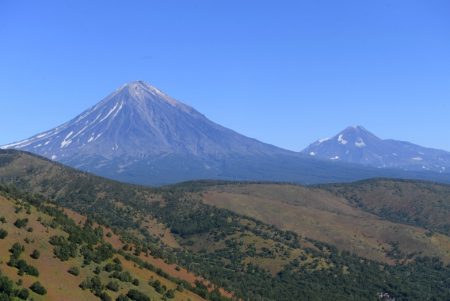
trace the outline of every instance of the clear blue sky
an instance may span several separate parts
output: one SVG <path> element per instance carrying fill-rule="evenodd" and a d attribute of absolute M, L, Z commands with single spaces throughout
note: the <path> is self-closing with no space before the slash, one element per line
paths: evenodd
<path fill-rule="evenodd" d="M 194 107 L 216 122 L 249 136 L 290 149 L 299 150 L 318 138 L 330 136 L 348 125 L 361 124 L 381 137 L 401 139 L 428 146 L 450 150 L 450 1 L 421 0 L 327 1 L 178 0 L 140 1 L 30 1 L 0 0 L 0 144 L 16 141 L 61 124 L 96 103 L 123 83 L 138 79 L 147 81 L 176 98 Z"/>

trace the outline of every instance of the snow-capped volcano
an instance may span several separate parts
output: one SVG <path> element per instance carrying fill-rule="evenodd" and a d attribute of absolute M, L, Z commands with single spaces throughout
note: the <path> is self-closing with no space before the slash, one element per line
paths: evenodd
<path fill-rule="evenodd" d="M 439 172 L 445 172 L 450 170 L 450 153 L 445 151 L 427 148 L 407 142 L 392 140 L 383 140 L 373 134 L 361 126 L 351 126 L 331 138 L 321 139 L 315 142 L 301 152 L 311 157 L 335 161 L 360 164 L 380 168 L 398 168 L 408 170 L 427 170 Z"/>
<path fill-rule="evenodd" d="M 288 152 L 243 136 L 212 122 L 193 108 L 174 99 L 152 86 L 141 81 L 135 81 L 122 86 L 99 103 L 68 122 L 51 130 L 41 133 L 23 141 L 7 145 L 2 148 L 13 148 L 30 151 L 52 159 L 64 162 L 73 162 L 76 158 L 99 154 L 107 159 L 122 157 L 138 158 L 176 153 L 186 155 L 207 156 L 248 155 L 284 153 Z"/>
<path fill-rule="evenodd" d="M 208 177 L 212 169 L 216 168 L 215 173 L 220 173 L 219 166 L 225 158 L 257 157 L 261 156 L 268 157 L 278 155 L 298 156 L 298 154 L 246 137 L 213 122 L 191 107 L 172 98 L 158 89 L 142 81 L 136 81 L 124 85 L 112 93 L 96 105 L 82 113 L 70 121 L 46 132 L 40 133 L 28 139 L 7 145 L 1 148 L 13 148 L 31 152 L 83 170 L 114 178 L 128 180 L 127 176 L 140 178 L 153 176 L 158 177 L 158 173 L 172 173 L 177 176 L 181 176 L 180 180 L 199 177 Z M 145 182 L 138 179 L 129 181 L 140 183 Z M 182 178 L 182 173 L 190 175 Z M 176 172 L 181 168 L 183 172 Z"/>

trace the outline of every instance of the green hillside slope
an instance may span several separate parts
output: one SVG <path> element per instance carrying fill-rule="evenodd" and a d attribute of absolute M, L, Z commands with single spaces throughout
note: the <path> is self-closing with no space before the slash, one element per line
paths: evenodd
<path fill-rule="evenodd" d="M 395 251 L 392 255 L 393 262 L 385 263 L 354 255 L 329 243 L 321 242 L 305 233 L 300 234 L 262 221 L 257 217 L 251 217 L 204 203 L 209 193 L 217 193 L 217 188 L 206 187 L 199 183 L 190 183 L 158 189 L 150 189 L 113 182 L 79 172 L 25 153 L 15 152 L 1 152 L 0 157 L 0 180 L 5 190 L 32 193 L 36 196 L 31 199 L 45 199 L 57 205 L 74 210 L 71 215 L 83 214 L 120 237 L 119 254 L 137 264 L 157 271 L 157 264 L 165 265 L 165 270 L 159 273 L 176 282 L 166 271 L 177 272 L 184 271 L 194 273 L 198 279 L 209 279 L 201 283 L 186 284 L 187 288 L 205 299 L 220 301 L 219 292 L 226 296 L 248 300 L 377 300 L 377 293 L 388 292 L 398 300 L 449 299 L 449 278 L 450 268 L 432 254 L 416 254 L 407 260 L 396 260 Z M 342 198 L 336 198 L 333 211 L 336 216 L 343 215 L 362 214 L 360 210 Z M 315 200 L 302 205 L 310 210 L 327 211 L 327 202 L 319 195 Z M 284 208 L 274 206 L 273 215 L 284 213 Z M 257 190 L 260 194 L 268 195 L 270 190 Z M 148 262 L 150 257 L 162 259 Z M 323 194 L 334 196 L 329 192 L 321 190 Z M 251 192 L 237 192 L 243 196 Z M 365 217 L 376 216 L 367 212 Z M 295 205 L 289 199 L 286 204 Z M 114 239 L 111 244 L 119 243 Z"/>

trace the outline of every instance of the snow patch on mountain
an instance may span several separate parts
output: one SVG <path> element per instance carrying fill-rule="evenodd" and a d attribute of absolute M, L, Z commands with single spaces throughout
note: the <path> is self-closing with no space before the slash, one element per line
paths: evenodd
<path fill-rule="evenodd" d="M 366 145 L 363 139 L 362 138 L 358 138 L 355 142 L 356 143 L 354 143 L 356 147 L 361 148 L 365 147 Z"/>
<path fill-rule="evenodd" d="M 342 134 L 340 134 L 337 139 L 340 144 L 345 145 L 349 142 L 348 141 L 344 139 L 344 135 Z"/>

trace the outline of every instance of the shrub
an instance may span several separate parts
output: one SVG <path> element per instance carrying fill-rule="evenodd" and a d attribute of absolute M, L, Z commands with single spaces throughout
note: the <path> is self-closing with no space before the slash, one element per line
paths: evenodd
<path fill-rule="evenodd" d="M 97 265 L 93 272 L 98 275 L 99 274 L 101 273 L 101 268 L 98 266 Z"/>
<path fill-rule="evenodd" d="M 95 295 L 101 299 L 99 300 L 106 301 L 112 301 L 112 299 L 106 292 L 100 291 L 98 292 L 96 292 Z"/>
<path fill-rule="evenodd" d="M 103 286 L 99 277 L 97 276 L 95 276 L 91 278 L 88 277 L 78 286 L 84 290 L 87 289 L 89 289 L 94 292 L 100 292 L 103 290 Z"/>
<path fill-rule="evenodd" d="M 117 292 L 119 291 L 119 283 L 116 281 L 110 281 L 106 286 L 106 288 L 112 291 Z"/>
<path fill-rule="evenodd" d="M 173 289 L 169 289 L 169 291 L 168 289 L 165 295 L 167 298 L 171 299 L 175 298 L 175 291 Z"/>
<path fill-rule="evenodd" d="M 30 256 L 31 258 L 35 259 L 39 259 L 40 255 L 40 251 L 36 250 L 34 250 Z"/>
<path fill-rule="evenodd" d="M 4 239 L 8 234 L 8 232 L 6 230 L 2 229 L 0 229 L 0 239 Z"/>
<path fill-rule="evenodd" d="M 37 268 L 33 266 L 29 265 L 25 263 L 26 265 L 23 270 L 25 274 L 26 274 L 37 277 L 39 276 L 39 272 Z"/>
<path fill-rule="evenodd" d="M 130 289 L 127 295 L 131 300 L 138 301 L 150 301 L 150 298 L 148 297 L 144 294 L 139 291 L 138 291 L 134 289 Z"/>
<path fill-rule="evenodd" d="M 122 294 L 120 295 L 116 298 L 116 301 L 129 301 L 130 299 L 126 296 Z"/>
<path fill-rule="evenodd" d="M 13 292 L 14 286 L 12 281 L 8 278 L 4 276 L 0 275 L 0 292 L 1 292 L 7 295 L 11 295 Z"/>
<path fill-rule="evenodd" d="M 82 281 L 79 286 L 82 290 L 85 290 L 89 288 L 90 286 L 90 279 L 86 279 Z"/>
<path fill-rule="evenodd" d="M 20 229 L 21 228 L 25 228 L 28 223 L 28 219 L 26 218 L 22 219 L 17 219 L 14 223 L 15 226 Z"/>
<path fill-rule="evenodd" d="M 71 267 L 68 271 L 68 273 L 73 274 L 71 275 L 78 276 L 80 273 L 79 268 L 77 267 Z"/>
<path fill-rule="evenodd" d="M 128 271 L 122 272 L 114 271 L 110 276 L 111 278 L 115 278 L 123 282 L 131 282 L 134 280 Z"/>
<path fill-rule="evenodd" d="M 18 298 L 23 300 L 27 300 L 29 296 L 29 292 L 28 289 L 24 288 L 22 289 L 17 292 L 17 296 Z"/>
<path fill-rule="evenodd" d="M 10 252 L 12 257 L 17 258 L 19 258 L 21 254 L 24 250 L 24 247 L 18 243 L 17 242 L 13 244 L 9 251 Z"/>
<path fill-rule="evenodd" d="M 39 271 L 33 266 L 27 264 L 25 260 L 21 259 L 16 259 L 18 258 L 11 257 L 10 261 L 7 264 L 12 267 L 14 267 L 18 269 L 18 274 L 21 275 L 27 274 L 33 276 L 39 276 Z"/>
<path fill-rule="evenodd" d="M 114 270 L 113 266 L 114 268 L 113 264 L 109 263 L 105 265 L 104 270 L 107 272 L 112 272 Z"/>
<path fill-rule="evenodd" d="M 165 290 L 163 286 L 162 286 L 160 281 L 158 280 L 153 281 L 155 282 L 150 283 L 151 287 L 152 285 L 153 287 L 157 293 L 162 294 L 166 291 Z"/>
<path fill-rule="evenodd" d="M 31 290 L 37 294 L 41 295 L 45 295 L 47 292 L 47 290 L 39 283 L 41 282 L 34 282 L 30 287 Z"/>

